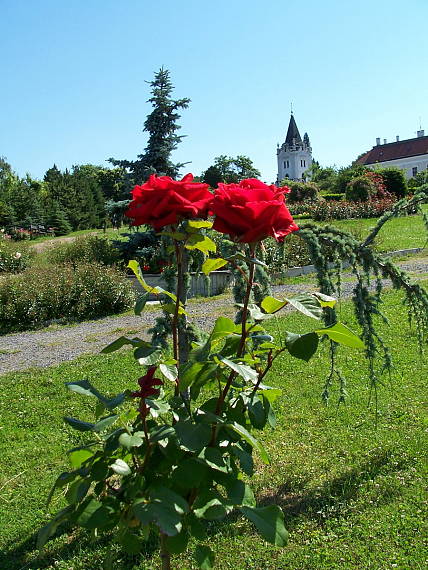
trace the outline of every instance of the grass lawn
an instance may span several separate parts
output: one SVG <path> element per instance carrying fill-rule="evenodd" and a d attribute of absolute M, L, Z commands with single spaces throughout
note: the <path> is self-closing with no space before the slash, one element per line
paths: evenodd
<path fill-rule="evenodd" d="M 419 215 L 396 218 L 388 221 L 380 231 L 376 240 L 376 248 L 380 251 L 393 251 L 405 249 L 427 247 L 427 237 L 422 218 L 423 217 Z M 376 224 L 377 219 L 353 219 L 351 220 L 336 220 L 329 224 L 346 231 L 353 233 L 360 238 L 365 238 Z"/>
<path fill-rule="evenodd" d="M 320 395 L 328 363 L 327 354 L 318 354 L 308 363 L 284 356 L 270 375 L 267 383 L 283 389 L 283 397 L 277 405 L 278 425 L 275 431 L 267 430 L 262 437 L 271 457 L 270 467 L 258 462 L 253 485 L 262 504 L 276 503 L 283 507 L 290 536 L 289 545 L 282 549 L 266 544 L 247 521 L 233 516 L 230 522 L 209 525 L 209 544 L 216 554 L 217 568 L 222 569 L 390 569 L 421 569 L 427 567 L 426 498 L 424 486 L 427 418 L 424 402 L 428 364 L 418 353 L 415 331 L 409 329 L 397 292 L 387 293 L 384 308 L 391 326 L 381 325 L 382 334 L 392 348 L 396 367 L 391 378 L 379 390 L 379 412 L 377 429 L 372 407 L 367 409 L 368 391 L 363 354 L 349 349 L 342 349 L 342 369 L 348 380 L 349 401 L 337 409 L 334 392 L 329 406 L 322 405 Z M 34 548 L 36 531 L 47 520 L 45 501 L 51 485 L 58 474 L 68 468 L 63 458 L 66 450 L 80 443 L 82 435 L 62 423 L 62 415 L 72 415 L 91 421 L 93 401 L 68 392 L 63 382 L 86 378 L 110 394 L 135 385 L 139 370 L 128 350 L 114 354 L 83 358 L 45 370 L 32 370 L 0 377 L 0 549 L 0 569 L 11 570 L 26 569 L 99 570 L 109 545 L 80 531 L 59 534 L 40 555 Z M 114 568 L 129 570 L 159 568 L 159 556 L 149 548 L 143 560 L 117 554 Z M 299 332 L 310 330 L 314 322 L 296 313 L 280 320 L 279 328 Z M 356 330 L 350 303 L 342 304 L 341 320 Z M 190 552 L 174 559 L 175 568 L 194 568 Z M 53 510 L 61 508 L 62 499 L 55 498 Z"/>

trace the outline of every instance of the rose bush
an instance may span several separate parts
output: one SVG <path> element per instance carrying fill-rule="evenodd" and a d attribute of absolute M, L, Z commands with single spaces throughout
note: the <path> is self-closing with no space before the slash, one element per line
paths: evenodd
<path fill-rule="evenodd" d="M 127 266 L 134 272 L 145 292 L 136 300 L 135 313 L 140 315 L 152 293 L 159 296 L 159 306 L 170 322 L 170 343 L 149 342 L 137 337 L 121 337 L 102 350 L 108 354 L 127 345 L 132 346 L 137 363 L 145 368 L 145 374 L 139 376 L 137 392 L 127 389 L 113 397 L 103 395 L 87 380 L 67 383 L 71 391 L 98 399 L 94 424 L 68 416 L 64 420 L 74 429 L 92 436 L 69 452 L 72 469 L 58 477 L 53 490 L 68 488 L 65 497 L 68 504 L 39 532 L 38 547 L 43 546 L 63 522 L 77 524 L 97 534 L 105 532 L 130 554 L 145 551 L 147 541 L 158 535 L 162 570 L 171 570 L 171 556 L 187 550 L 191 536 L 196 540 L 195 560 L 199 568 L 209 570 L 213 566 L 214 554 L 208 545 L 210 525 L 237 510 L 254 524 L 264 539 L 279 547 L 288 543 L 283 512 L 277 504 L 258 506 L 249 482 L 255 471 L 253 453 L 264 463 L 269 464 L 269 455 L 255 434 L 267 426 L 275 427 L 274 403 L 280 396 L 280 390 L 265 384 L 265 378 L 277 359 L 284 354 L 307 361 L 317 352 L 320 336 L 352 348 L 364 349 L 362 341 L 336 319 L 334 313 L 335 298 L 319 293 L 310 293 L 288 298 L 263 297 L 257 305 L 253 301 L 253 288 L 258 287 L 255 269 L 264 263 L 256 258 L 262 240 L 270 235 L 278 241 L 298 229 L 284 203 L 284 191 L 253 179 L 244 180 L 240 184 L 220 185 L 215 198 L 208 198 L 205 185 L 193 184 L 189 175 L 179 183 L 154 177 L 134 192 L 135 202 L 127 213 L 135 216 L 135 223 L 148 223 L 159 230 L 166 226 L 163 237 L 175 255 L 176 277 L 175 293 L 148 285 L 137 262 L 132 259 Z M 238 323 L 220 315 L 210 335 L 198 339 L 186 326 L 185 262 L 188 250 L 214 255 L 205 259 L 202 269 L 206 276 L 220 266 L 244 264 L 245 289 Z M 284 331 L 274 340 L 262 323 L 289 305 L 318 322 L 302 335 Z M 242 243 L 225 258 L 216 257 L 216 243 L 205 234 L 212 226 Z M 209 209 L 216 216 L 214 222 L 187 219 L 192 216 L 203 216 Z M 104 568 L 113 568 L 114 559 L 105 560 Z M 159 183 L 159 197 L 153 187 Z"/>
<path fill-rule="evenodd" d="M 132 194 L 133 199 L 125 213 L 126 216 L 133 219 L 132 225 L 137 226 L 148 224 L 158 231 L 166 226 L 178 223 L 181 219 L 194 218 L 206 218 L 209 206 L 212 199 L 208 184 L 198 183 L 193 182 L 193 175 L 189 173 L 180 181 L 176 181 L 167 176 L 161 176 L 151 175 L 146 183 L 133 189 Z"/>
<path fill-rule="evenodd" d="M 282 242 L 285 236 L 299 229 L 285 204 L 284 195 L 290 191 L 287 187 L 279 188 L 273 185 L 269 186 L 256 179 L 246 179 L 237 184 L 219 184 L 209 210 L 215 215 L 213 229 L 229 235 L 238 241 L 244 243 L 253 243 L 264 239 L 269 236 L 274 237 L 277 241 Z"/>

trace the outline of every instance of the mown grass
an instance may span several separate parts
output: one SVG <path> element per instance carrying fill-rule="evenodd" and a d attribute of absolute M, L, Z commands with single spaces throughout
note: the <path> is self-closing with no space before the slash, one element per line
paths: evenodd
<path fill-rule="evenodd" d="M 278 427 L 261 435 L 271 457 L 271 466 L 259 464 L 253 482 L 260 504 L 278 503 L 283 508 L 290 533 L 290 543 L 284 550 L 266 544 L 249 523 L 234 515 L 227 523 L 210 525 L 208 542 L 215 552 L 219 569 L 348 569 L 425 568 L 427 560 L 424 491 L 424 455 L 426 451 L 425 432 L 428 422 L 424 407 L 425 388 L 428 366 L 417 350 L 415 332 L 408 327 L 398 292 L 386 294 L 385 310 L 390 320 L 390 326 L 381 325 L 382 334 L 392 348 L 396 369 L 379 389 L 378 427 L 372 406 L 367 407 L 369 392 L 363 354 L 357 351 L 343 349 L 341 367 L 348 380 L 349 401 L 338 409 L 334 389 L 329 407 L 322 405 L 320 395 L 328 364 L 327 354 L 319 353 L 309 364 L 284 356 L 269 376 L 268 384 L 282 388 L 283 396 L 277 405 Z M 56 476 L 66 468 L 65 451 L 79 443 L 81 436 L 62 423 L 61 416 L 72 415 L 91 421 L 93 401 L 69 392 L 64 388 L 63 382 L 86 378 L 110 394 L 135 385 L 139 372 L 129 350 L 111 355 L 88 357 L 45 370 L 33 370 L 1 377 L 0 416 L 0 523 L 1 567 L 10 570 L 26 569 L 93 570 L 101 568 L 110 545 L 105 540 L 92 540 L 88 534 L 74 531 L 64 532 L 50 542 L 42 554 L 35 551 L 35 532 L 48 519 L 44 504 L 50 487 Z M 144 558 L 139 560 L 117 553 L 114 567 L 128 570 L 158 568 L 159 560 L 151 545 Z M 295 313 L 279 321 L 279 330 L 308 331 L 314 322 Z M 341 313 L 341 320 L 357 330 L 349 302 L 344 302 Z M 182 569 L 194 567 L 190 553 L 174 559 L 175 567 Z M 59 508 L 62 501 L 55 499 L 53 509 Z M 277 324 L 269 322 L 273 332 Z"/>
<path fill-rule="evenodd" d="M 378 251 L 393 251 L 414 248 L 422 248 L 427 246 L 427 236 L 422 217 L 421 215 L 415 215 L 396 218 L 388 221 L 380 231 L 375 243 Z M 376 225 L 376 219 L 354 219 L 350 220 L 334 220 L 329 224 L 354 234 L 360 238 L 364 238 L 369 234 L 371 229 Z"/>

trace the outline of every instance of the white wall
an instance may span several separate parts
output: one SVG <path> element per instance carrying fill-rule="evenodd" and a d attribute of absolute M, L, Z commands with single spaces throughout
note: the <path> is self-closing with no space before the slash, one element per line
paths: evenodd
<path fill-rule="evenodd" d="M 408 179 L 413 177 L 412 168 L 417 167 L 417 173 L 428 169 L 428 154 L 412 157 L 398 159 L 382 162 L 378 162 L 371 164 L 365 165 L 371 168 L 376 169 L 376 167 L 383 168 L 392 167 L 396 167 L 404 170 L 406 178 Z"/>

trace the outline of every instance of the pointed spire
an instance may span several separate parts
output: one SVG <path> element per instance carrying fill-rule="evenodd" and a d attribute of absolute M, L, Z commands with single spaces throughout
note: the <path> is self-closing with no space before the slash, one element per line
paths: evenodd
<path fill-rule="evenodd" d="M 285 141 L 285 144 L 291 145 L 295 144 L 302 143 L 302 140 L 298 129 L 293 115 L 292 113 L 291 115 L 289 124 Z"/>

